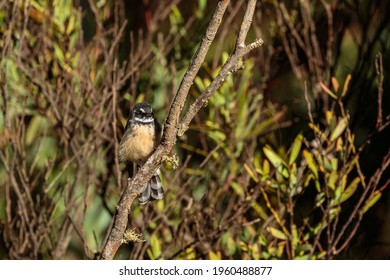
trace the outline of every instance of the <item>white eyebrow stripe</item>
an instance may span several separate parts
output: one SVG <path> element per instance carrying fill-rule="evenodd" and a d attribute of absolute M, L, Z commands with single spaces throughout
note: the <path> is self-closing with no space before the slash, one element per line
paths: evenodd
<path fill-rule="evenodd" d="M 151 123 L 155 120 L 151 117 L 146 119 L 143 119 L 136 117 L 133 119 L 137 122 L 146 123 Z"/>
<path fill-rule="evenodd" d="M 140 108 L 139 110 L 143 113 L 145 113 L 145 112 L 144 108 Z"/>

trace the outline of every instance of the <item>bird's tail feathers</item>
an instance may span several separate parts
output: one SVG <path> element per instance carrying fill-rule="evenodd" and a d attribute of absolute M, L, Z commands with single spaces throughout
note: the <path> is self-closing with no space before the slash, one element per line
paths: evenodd
<path fill-rule="evenodd" d="M 138 200 L 141 205 L 145 204 L 151 200 L 159 200 L 164 198 L 164 191 L 163 189 L 161 180 L 159 174 L 160 176 L 160 170 L 158 169 L 151 179 L 149 181 L 141 190 L 139 195 Z"/>

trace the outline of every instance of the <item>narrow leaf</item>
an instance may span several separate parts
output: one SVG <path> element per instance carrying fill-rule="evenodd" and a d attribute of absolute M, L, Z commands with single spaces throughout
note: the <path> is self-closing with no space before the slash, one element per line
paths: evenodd
<path fill-rule="evenodd" d="M 237 195 L 242 196 L 244 196 L 245 193 L 243 187 L 239 184 L 233 181 L 232 183 L 231 181 L 231 186 L 234 191 L 235 191 Z"/>
<path fill-rule="evenodd" d="M 358 177 L 352 181 L 342 194 L 341 196 L 340 203 L 344 202 L 352 196 L 356 190 L 360 182 L 360 178 Z"/>
<path fill-rule="evenodd" d="M 161 246 L 159 238 L 154 234 L 155 235 L 152 235 L 150 240 L 152 253 L 153 253 L 153 256 L 156 260 L 161 254 Z"/>
<path fill-rule="evenodd" d="M 314 133 L 318 134 L 321 138 L 322 139 L 327 141 L 328 140 L 327 137 L 321 130 L 318 126 L 312 123 L 310 123 L 308 124 L 310 128 L 314 131 Z"/>
<path fill-rule="evenodd" d="M 294 250 L 295 250 L 300 241 L 298 232 L 297 227 L 295 224 L 293 225 L 292 226 L 292 230 L 291 228 L 292 234 L 292 245 Z"/>
<path fill-rule="evenodd" d="M 277 229 L 272 227 L 268 227 L 267 230 L 272 236 L 278 239 L 285 240 L 287 240 L 287 236 L 281 231 Z"/>
<path fill-rule="evenodd" d="M 321 82 L 320 81 L 321 88 L 330 96 L 334 99 L 337 100 L 337 96 L 324 84 Z"/>
<path fill-rule="evenodd" d="M 341 92 L 341 97 L 344 97 L 347 92 L 351 78 L 352 78 L 351 74 L 348 74 L 346 80 L 344 84 L 342 94 Z"/>
<path fill-rule="evenodd" d="M 339 83 L 335 77 L 332 77 L 331 79 L 332 85 L 336 93 L 337 92 L 338 92 L 339 87 Z"/>
<path fill-rule="evenodd" d="M 315 178 L 318 178 L 318 171 L 316 165 L 316 164 L 313 157 L 309 151 L 305 150 L 303 152 L 303 156 L 304 156 L 308 164 L 309 169 L 310 169 L 315 176 Z"/>
<path fill-rule="evenodd" d="M 265 155 L 270 161 L 275 168 L 277 168 L 283 164 L 285 164 L 281 157 L 276 153 L 268 146 L 265 146 L 263 149 Z"/>
<path fill-rule="evenodd" d="M 261 175 L 267 176 L 270 172 L 270 165 L 268 160 L 264 160 L 263 167 L 263 174 Z"/>
<path fill-rule="evenodd" d="M 293 143 L 292 150 L 291 148 L 291 153 L 289 159 L 289 165 L 291 165 L 296 159 L 300 151 L 303 139 L 303 136 L 301 132 L 295 139 Z"/>
<path fill-rule="evenodd" d="M 267 213 L 260 204 L 255 201 L 252 201 L 251 205 L 252 209 L 254 209 L 260 217 L 261 218 L 265 220 L 268 219 L 269 215 Z"/>
<path fill-rule="evenodd" d="M 326 111 L 325 113 L 325 117 L 328 125 L 330 126 L 330 130 L 333 131 L 336 125 L 337 120 L 334 114 L 334 112 L 330 111 Z"/>
<path fill-rule="evenodd" d="M 252 179 L 257 183 L 259 181 L 256 175 L 249 166 L 248 166 L 245 162 L 244 167 Z"/>
<path fill-rule="evenodd" d="M 203 81 L 200 77 L 197 76 L 194 81 L 198 88 L 200 92 L 203 92 L 204 91 L 206 87 Z"/>
<path fill-rule="evenodd" d="M 310 181 L 314 179 L 314 176 L 311 172 L 306 178 L 304 184 L 305 189 L 307 186 L 308 188 L 308 186 L 310 182 Z"/>
<path fill-rule="evenodd" d="M 366 201 L 366 202 L 363 208 L 359 213 L 359 215 L 363 215 L 365 213 L 378 201 L 382 194 L 381 192 L 377 191 L 376 191 L 373 197 Z"/>
<path fill-rule="evenodd" d="M 330 141 L 333 141 L 339 137 L 343 132 L 347 126 L 348 122 L 346 118 L 344 118 L 340 120 L 335 128 L 331 134 L 330 139 Z"/>
<path fill-rule="evenodd" d="M 240 247 L 242 251 L 247 252 L 248 250 L 248 246 L 245 242 L 241 241 L 240 242 Z"/>
<path fill-rule="evenodd" d="M 268 129 L 268 128 L 277 123 L 278 120 L 282 118 L 285 114 L 285 112 L 283 111 L 279 111 L 271 118 L 267 119 L 263 121 L 259 124 L 255 126 L 251 132 L 249 133 L 248 137 L 252 137 L 262 133 Z"/>
<path fill-rule="evenodd" d="M 230 235 L 227 240 L 227 247 L 230 255 L 234 255 L 237 249 L 236 243 Z"/>
<path fill-rule="evenodd" d="M 327 182 L 328 180 L 328 186 L 333 190 L 335 190 L 336 186 L 336 182 L 338 178 L 338 174 L 339 175 L 337 171 L 335 170 L 333 170 L 328 177 Z"/>
<path fill-rule="evenodd" d="M 254 245 L 253 243 L 252 251 L 252 255 L 254 260 L 259 260 L 260 258 L 260 251 L 259 244 L 255 243 Z"/>
<path fill-rule="evenodd" d="M 221 260 L 221 254 L 220 252 L 214 253 L 212 250 L 211 252 L 210 250 L 209 255 L 210 260 Z"/>

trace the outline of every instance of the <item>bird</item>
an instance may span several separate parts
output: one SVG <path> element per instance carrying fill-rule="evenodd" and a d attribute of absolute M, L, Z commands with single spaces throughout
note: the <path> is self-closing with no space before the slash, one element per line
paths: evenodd
<path fill-rule="evenodd" d="M 161 126 L 155 117 L 151 106 L 146 102 L 144 103 L 136 103 L 133 107 L 128 118 L 123 136 L 120 142 L 119 151 L 119 160 L 127 164 L 134 163 L 140 168 L 150 156 L 160 142 L 162 131 Z M 147 203 L 151 200 L 159 200 L 164 198 L 164 192 L 160 176 L 160 170 L 159 167 L 155 173 L 145 186 L 142 187 L 139 193 L 138 198 L 139 203 L 143 205 Z"/>

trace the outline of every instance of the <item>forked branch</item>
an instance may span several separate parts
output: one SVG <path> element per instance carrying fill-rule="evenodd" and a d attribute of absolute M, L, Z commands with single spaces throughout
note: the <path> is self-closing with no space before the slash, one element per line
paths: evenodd
<path fill-rule="evenodd" d="M 182 135 L 187 129 L 189 124 L 201 108 L 207 104 L 208 99 L 212 96 L 230 74 L 237 70 L 240 59 L 254 49 L 261 46 L 263 42 L 261 38 L 245 46 L 245 40 L 251 24 L 256 5 L 257 0 L 249 0 L 237 39 L 236 48 L 217 76 L 210 85 L 195 101 L 190 107 L 179 124 L 179 118 L 186 101 L 190 88 L 193 83 L 196 76 L 214 39 L 230 0 L 223 0 L 219 2 L 200 45 L 197 50 L 188 69 L 183 78 L 176 95 L 172 103 L 166 120 L 164 126 L 164 131 L 161 143 L 146 163 L 129 183 L 125 189 L 117 206 L 112 228 L 103 250 L 101 259 L 113 259 L 118 249 L 122 242 L 128 221 L 128 215 L 132 204 L 142 186 L 146 184 L 160 164 L 164 156 L 168 156 L 176 142 L 178 135 Z"/>

